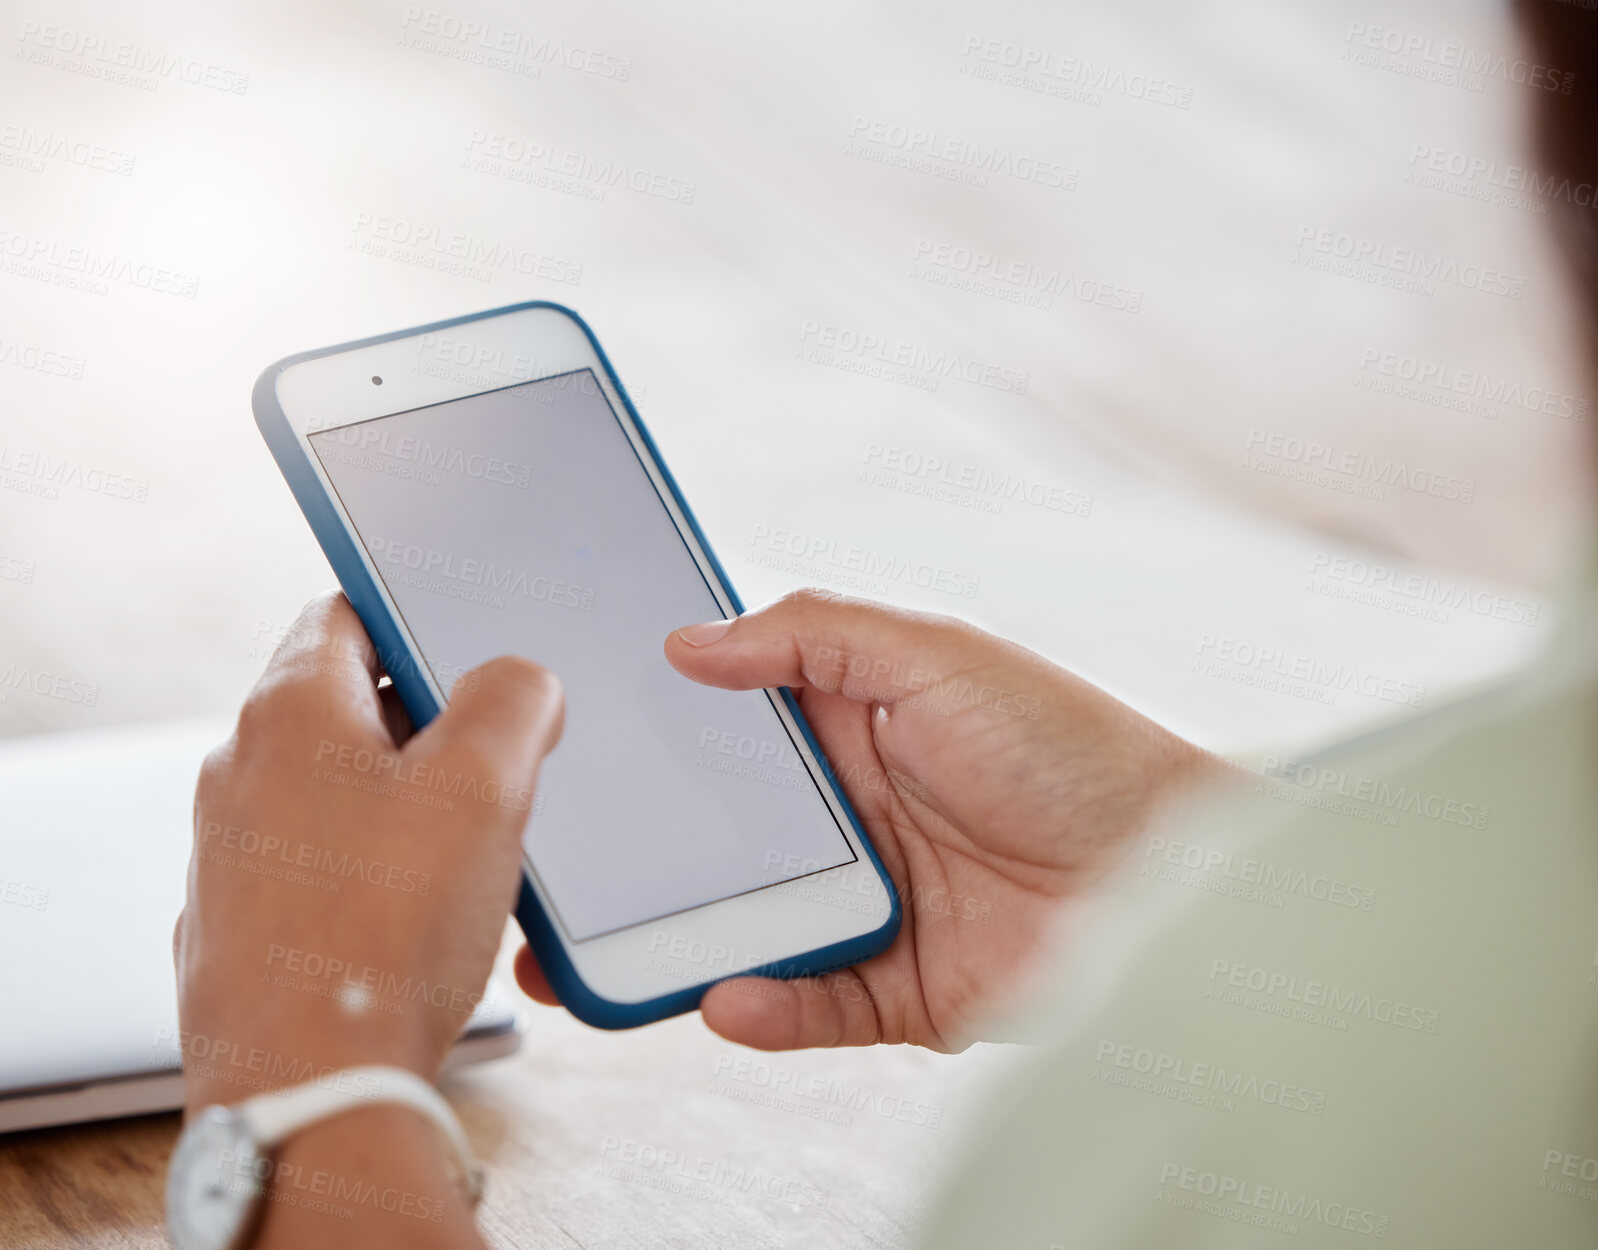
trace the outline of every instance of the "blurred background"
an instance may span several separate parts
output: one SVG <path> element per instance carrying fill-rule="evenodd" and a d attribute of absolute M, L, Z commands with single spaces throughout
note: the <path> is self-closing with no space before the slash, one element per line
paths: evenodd
<path fill-rule="evenodd" d="M 328 2 L 126 5 L 0 0 L 0 726 L 10 802 L 0 795 L 0 872 L 48 891 L 51 921 L 107 935 L 92 966 L 8 1017 L 17 1048 L 33 1046 L 32 1011 L 89 1021 L 172 1010 L 143 987 L 165 982 L 188 845 L 189 780 L 306 600 L 334 579 L 253 424 L 249 391 L 263 367 L 286 354 L 535 298 L 574 306 L 595 329 L 747 604 L 815 584 L 966 618 L 1029 645 L 1201 743 L 1228 752 L 1290 753 L 1434 706 L 1519 666 L 1551 637 L 1558 591 L 1590 525 L 1591 409 L 1546 220 L 1562 198 L 1591 208 L 1594 190 L 1550 183 L 1525 142 L 1535 93 L 1564 86 L 1556 66 L 1525 75 L 1508 15 L 1498 4 L 1066 4 L 1005 0 L 978 6 Z M 457 1080 L 450 1094 L 498 1175 L 482 1220 L 500 1244 L 659 1244 L 663 1218 L 695 1230 L 682 1244 L 874 1246 L 902 1243 L 1003 1046 L 964 1053 L 810 1051 L 767 1066 L 686 1018 L 601 1041 L 563 1012 L 538 1012 L 520 1057 Z M 26 1244 L 160 1244 L 159 1168 L 177 1127 L 171 1117 L 24 1142 L 0 1161 L 1 1210 L 50 1212 Z M 789 1202 L 664 1194 L 648 1169 L 616 1185 L 616 1141 L 760 1166 L 831 1197 L 824 1216 Z M 130 1237 L 116 1202 L 90 1203 L 80 1225 L 60 1224 L 61 1193 L 133 1176 L 145 1240 Z M 9 907 L 0 940 L 14 971 L 44 966 L 39 913 Z"/>
<path fill-rule="evenodd" d="M 450 3 L 139 6 L 5 3 L 6 72 L 0 79 L 0 733 L 15 735 L 230 711 L 306 598 L 333 580 L 251 421 L 249 389 L 263 366 L 287 353 L 531 298 L 566 302 L 594 326 L 747 603 L 812 583 L 962 616 L 1028 644 L 1211 747 L 1291 747 L 1357 729 L 1493 677 L 1541 645 L 1586 506 L 1588 396 L 1572 355 L 1541 190 L 1523 136 L 1536 85 L 1450 67 L 1449 46 L 1493 53 L 1513 46 L 1508 17 L 1495 6 L 1165 5 L 806 6 Z"/>

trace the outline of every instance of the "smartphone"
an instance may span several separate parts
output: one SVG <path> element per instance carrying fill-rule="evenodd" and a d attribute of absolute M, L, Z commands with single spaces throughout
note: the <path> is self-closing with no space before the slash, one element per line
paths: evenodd
<path fill-rule="evenodd" d="M 663 658 L 664 639 L 680 625 L 739 614 L 741 603 L 593 332 L 575 312 L 550 302 L 530 302 L 291 356 L 266 368 L 252 393 L 256 422 L 415 725 L 423 726 L 442 708 L 458 678 L 496 655 L 526 655 L 557 674 L 566 694 L 565 732 L 525 802 L 523 877 L 516 915 L 555 993 L 578 1018 L 601 1028 L 633 1027 L 695 1008 L 709 985 L 732 975 L 805 976 L 856 963 L 887 948 L 900 925 L 899 897 L 789 690 L 711 690 L 677 674 Z M 455 802 L 446 778 L 426 802 Z"/>

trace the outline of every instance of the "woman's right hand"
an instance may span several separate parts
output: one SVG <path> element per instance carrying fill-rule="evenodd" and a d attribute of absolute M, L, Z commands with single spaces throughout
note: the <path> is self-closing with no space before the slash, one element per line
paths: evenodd
<path fill-rule="evenodd" d="M 909 612 L 819 591 L 801 591 L 738 619 L 684 627 L 666 639 L 666 657 L 685 677 L 724 689 L 790 686 L 899 891 L 905 910 L 900 934 L 886 952 L 841 972 L 790 982 L 735 978 L 711 987 L 700 1008 L 709 1027 L 730 1040 L 763 1049 L 907 1042 L 949 1052 L 971 1044 L 1044 952 L 1058 914 L 1148 822 L 1155 808 L 1177 789 L 1228 772 L 1230 767 L 1034 653 L 951 618 Z M 556 1000 L 526 947 L 517 959 L 517 976 L 530 996 L 550 1004 Z"/>

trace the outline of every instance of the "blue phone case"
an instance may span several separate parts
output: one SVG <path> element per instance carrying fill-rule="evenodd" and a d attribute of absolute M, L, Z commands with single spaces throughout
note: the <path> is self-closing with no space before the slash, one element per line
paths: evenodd
<path fill-rule="evenodd" d="M 276 399 L 276 378 L 284 369 L 304 361 L 531 308 L 548 308 L 571 318 L 584 333 L 635 424 L 652 459 L 710 563 L 717 580 L 740 615 L 745 609 L 593 331 L 575 311 L 550 301 L 530 301 L 289 356 L 267 367 L 255 384 L 251 400 L 255 421 L 347 596 L 364 625 L 413 723 L 420 728 L 441 710 L 421 674 L 422 658 L 411 650 L 393 620 L 351 537 L 322 487 L 312 465 Z M 711 982 L 637 1003 L 619 1003 L 599 996 L 583 983 L 560 942 L 524 871 L 515 915 L 559 1000 L 581 1021 L 605 1029 L 631 1028 L 695 1009 Z M 814 737 L 790 689 L 779 692 L 889 894 L 890 918 L 874 932 L 737 974 L 743 976 L 793 977 L 817 974 L 857 963 L 886 949 L 898 932 L 903 911 L 896 889 Z"/>

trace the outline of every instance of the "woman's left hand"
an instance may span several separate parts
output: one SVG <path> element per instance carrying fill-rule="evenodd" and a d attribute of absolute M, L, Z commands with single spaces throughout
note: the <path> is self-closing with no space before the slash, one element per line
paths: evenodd
<path fill-rule="evenodd" d="M 522 830 L 530 811 L 540 762 L 559 738 L 564 707 L 558 681 L 527 659 L 499 658 L 463 676 L 442 714 L 414 736 L 391 688 L 378 689 L 378 657 L 345 597 L 332 593 L 308 605 L 246 702 L 232 737 L 208 756 L 198 780 L 187 900 L 174 937 L 188 1106 L 236 1102 L 263 1089 L 291 1086 L 347 1066 L 385 1062 L 433 1078 L 483 991 L 519 886 Z"/>

